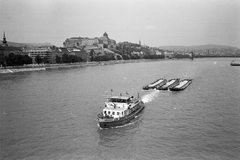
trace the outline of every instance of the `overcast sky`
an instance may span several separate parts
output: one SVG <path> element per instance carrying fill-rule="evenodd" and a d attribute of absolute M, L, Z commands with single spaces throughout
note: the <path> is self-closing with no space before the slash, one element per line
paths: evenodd
<path fill-rule="evenodd" d="M 1 36 L 4 30 L 8 41 L 19 42 L 43 43 L 48 42 L 61 47 L 66 38 L 75 37 L 79 36 L 92 38 L 97 37 L 101 37 L 106 30 L 110 38 L 120 42 L 126 41 L 138 43 L 140 39 L 142 43 L 152 47 L 170 45 L 187 45 L 220 44 L 234 46 L 240 48 L 240 0 L 0 0 L 0 28 Z"/>

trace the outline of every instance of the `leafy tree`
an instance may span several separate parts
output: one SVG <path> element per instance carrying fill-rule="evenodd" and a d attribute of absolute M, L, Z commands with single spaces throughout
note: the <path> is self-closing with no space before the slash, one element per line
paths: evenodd
<path fill-rule="evenodd" d="M 44 56 L 43 61 L 45 63 L 49 63 L 49 60 L 47 56 Z"/>
<path fill-rule="evenodd" d="M 79 58 L 75 55 L 69 55 L 69 62 L 74 63 L 75 62 L 79 62 Z"/>
<path fill-rule="evenodd" d="M 121 60 L 123 58 L 119 55 L 116 56 L 117 60 Z"/>
<path fill-rule="evenodd" d="M 12 66 L 14 65 L 15 61 L 15 54 L 14 53 L 10 53 L 8 56 L 7 61 L 7 65 Z"/>
<path fill-rule="evenodd" d="M 62 62 L 65 63 L 69 63 L 69 58 L 68 54 L 64 53 L 62 56 Z"/>
<path fill-rule="evenodd" d="M 35 57 L 35 62 L 38 64 L 42 63 L 43 60 L 42 59 L 39 54 Z"/>
<path fill-rule="evenodd" d="M 5 59 L 3 58 L 5 58 L 3 54 L 0 54 L 0 65 L 5 66 Z"/>
<path fill-rule="evenodd" d="M 130 56 L 132 60 L 133 59 L 140 59 L 140 57 L 138 55 L 134 54 Z"/>
<path fill-rule="evenodd" d="M 147 59 L 162 59 L 166 56 L 162 55 L 145 55 L 144 58 Z"/>
<path fill-rule="evenodd" d="M 13 53 L 11 53 L 7 56 L 2 57 L 2 62 L 0 64 L 4 65 L 5 66 L 20 66 L 26 64 L 30 64 L 32 63 L 32 59 L 27 55 L 23 55 L 17 54 L 16 55 Z"/>
<path fill-rule="evenodd" d="M 57 55 L 56 56 L 56 62 L 57 64 L 61 63 L 61 57 Z"/>
<path fill-rule="evenodd" d="M 129 60 L 130 58 L 130 56 L 126 54 L 124 54 L 122 56 L 124 61 L 125 60 Z"/>
<path fill-rule="evenodd" d="M 32 58 L 27 55 L 24 55 L 24 64 L 32 64 Z"/>
<path fill-rule="evenodd" d="M 93 61 L 94 59 L 95 51 L 92 49 L 90 52 L 90 56 L 89 54 L 90 58 L 90 61 Z"/>

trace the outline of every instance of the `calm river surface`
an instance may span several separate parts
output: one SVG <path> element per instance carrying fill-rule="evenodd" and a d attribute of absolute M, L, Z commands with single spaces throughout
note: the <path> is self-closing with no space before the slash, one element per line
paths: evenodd
<path fill-rule="evenodd" d="M 138 160 L 153 159 L 174 160 L 197 159 L 229 160 L 240 159 L 240 67 L 234 67 L 229 64 L 235 58 L 217 58 L 213 59 L 173 60 L 119 64 L 66 69 L 55 69 L 51 70 L 0 75 L 0 159 L 22 159 L 31 160 L 54 159 L 58 160 L 81 159 L 134 159 Z M 120 128 L 104 129 L 98 129 L 96 116 L 103 106 L 107 96 L 111 94 L 111 88 L 116 95 L 128 93 L 135 96 L 139 93 L 146 105 L 142 114 L 129 124 Z M 160 91 L 142 91 L 142 86 L 163 77 L 168 79 L 178 77 L 182 79 L 187 77 L 194 78 L 193 83 L 185 90 L 180 92 Z"/>

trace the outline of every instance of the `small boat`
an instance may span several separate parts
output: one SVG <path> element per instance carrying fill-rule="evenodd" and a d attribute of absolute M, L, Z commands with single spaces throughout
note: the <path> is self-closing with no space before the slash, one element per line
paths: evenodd
<path fill-rule="evenodd" d="M 175 79 L 171 79 L 166 82 L 167 83 L 161 86 L 156 87 L 156 89 L 161 90 L 166 90 L 171 87 L 173 87 L 179 84 L 180 79 L 178 78 L 173 78 Z"/>
<path fill-rule="evenodd" d="M 240 66 L 240 62 L 238 63 L 234 61 L 232 61 L 230 65 L 233 66 Z"/>
<path fill-rule="evenodd" d="M 121 126 L 128 123 L 133 119 L 135 118 L 135 116 L 139 114 L 144 108 L 145 107 L 143 102 L 142 101 L 139 97 L 137 98 L 125 96 L 113 96 L 109 98 L 108 98 L 106 103 L 105 101 L 105 107 L 104 107 L 102 112 L 98 114 L 97 119 L 98 117 L 99 127 L 102 128 L 109 128 L 119 126 Z"/>
<path fill-rule="evenodd" d="M 143 89 L 146 90 L 153 89 L 157 87 L 157 86 L 161 86 L 165 84 L 167 81 L 166 79 L 161 78 L 159 79 L 158 79 L 155 81 L 145 86 L 143 86 Z"/>
<path fill-rule="evenodd" d="M 192 79 L 183 79 L 185 80 L 181 80 L 178 85 L 174 86 L 175 87 L 170 87 L 169 90 L 172 91 L 179 91 L 183 90 L 189 86 L 192 82 Z"/>

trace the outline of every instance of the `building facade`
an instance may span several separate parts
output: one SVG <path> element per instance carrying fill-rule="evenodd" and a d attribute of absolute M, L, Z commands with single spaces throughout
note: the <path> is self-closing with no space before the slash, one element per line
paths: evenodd
<path fill-rule="evenodd" d="M 35 59 L 38 54 L 42 59 L 47 59 L 51 64 L 52 60 L 52 51 L 50 47 L 45 47 L 43 48 L 35 48 L 23 49 L 23 54 L 25 54 L 32 58 L 32 63 L 34 64 L 36 63 Z"/>
<path fill-rule="evenodd" d="M 63 46 L 69 48 L 74 47 L 78 48 L 82 48 L 84 47 L 93 45 L 98 46 L 99 44 L 103 44 L 104 46 L 104 48 L 115 48 L 116 46 L 116 41 L 112 39 L 109 38 L 107 33 L 105 32 L 102 37 L 89 38 L 87 37 L 74 37 L 66 39 L 63 43 Z"/>

